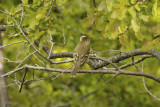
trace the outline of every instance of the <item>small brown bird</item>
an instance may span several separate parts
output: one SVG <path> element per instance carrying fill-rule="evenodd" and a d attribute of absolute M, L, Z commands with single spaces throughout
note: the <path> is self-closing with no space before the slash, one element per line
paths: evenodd
<path fill-rule="evenodd" d="M 89 57 L 90 49 L 90 37 L 85 36 L 81 36 L 80 38 L 80 42 L 78 44 L 75 49 L 75 52 L 73 56 L 74 56 L 74 67 L 73 71 L 72 71 L 70 76 L 73 77 L 75 77 L 77 72 L 79 69 L 80 68 L 82 67 L 88 58 Z"/>

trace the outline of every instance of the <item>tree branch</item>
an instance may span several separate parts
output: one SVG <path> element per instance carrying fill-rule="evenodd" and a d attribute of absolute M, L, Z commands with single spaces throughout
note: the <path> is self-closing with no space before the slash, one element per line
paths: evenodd
<path fill-rule="evenodd" d="M 113 63 L 117 63 L 128 58 L 133 57 L 131 56 L 146 55 L 151 55 L 152 57 L 156 57 L 159 62 L 160 62 L 160 52 L 156 51 L 157 50 L 145 51 L 141 51 L 141 49 L 137 49 L 132 51 L 131 51 L 118 54 L 118 55 L 108 58 L 109 61 Z M 94 68 L 92 69 L 96 69 L 101 68 L 109 64 L 111 64 L 105 61 L 103 61 L 97 62 L 99 63 L 93 61 L 89 61 L 89 63 L 88 64 Z"/>
<path fill-rule="evenodd" d="M 99 74 L 103 73 L 106 74 L 115 74 L 119 73 L 120 76 L 120 74 L 129 75 L 140 76 L 144 77 L 149 78 L 160 83 L 160 78 L 157 77 L 151 74 L 143 72 L 128 71 L 122 70 L 116 71 L 116 69 L 107 69 L 105 70 L 79 70 L 78 74 L 79 73 L 84 73 Z M 25 65 L 21 67 L 7 73 L 2 75 L 0 75 L 0 78 L 5 78 L 3 77 L 10 76 L 12 74 L 27 68 L 30 69 L 39 70 L 43 70 L 51 72 L 56 72 L 63 73 L 61 72 L 66 73 L 71 73 L 72 70 L 67 70 L 57 69 L 45 67 L 38 67 L 27 65 Z"/>

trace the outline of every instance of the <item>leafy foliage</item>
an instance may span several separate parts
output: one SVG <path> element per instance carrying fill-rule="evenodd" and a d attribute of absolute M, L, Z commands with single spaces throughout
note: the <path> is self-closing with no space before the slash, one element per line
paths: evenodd
<path fill-rule="evenodd" d="M 53 1 L 49 0 L 23 0 L 24 4 L 24 10 L 23 21 L 21 27 L 30 35 L 26 35 L 32 43 L 36 40 L 40 41 L 39 49 L 42 53 L 42 46 L 45 45 L 51 46 L 49 41 L 52 34 L 52 41 L 60 44 L 64 42 L 63 37 L 63 24 L 66 38 L 66 45 L 60 46 L 56 44 L 53 48 L 53 52 L 68 52 L 73 51 L 75 46 L 79 40 L 80 34 L 85 34 L 92 37 L 91 46 L 95 51 L 115 50 L 120 49 L 123 51 L 134 50 L 132 49 L 140 48 L 144 51 L 155 49 L 159 50 L 160 40 L 159 41 L 160 29 L 160 2 L 157 0 L 142 0 L 141 2 L 138 0 L 96 0 L 96 8 L 91 0 L 56 0 L 50 12 Z M 21 93 L 18 92 L 18 87 L 9 87 L 9 91 L 12 107 L 22 106 L 31 107 L 29 106 L 38 107 L 44 107 L 61 104 L 71 104 L 72 106 L 97 107 L 109 106 L 118 107 L 126 107 L 130 106 L 143 107 L 155 107 L 159 105 L 159 103 L 152 100 L 150 96 L 143 93 L 144 88 L 140 77 L 119 76 L 112 80 L 110 84 L 106 84 L 106 81 L 114 75 L 105 75 L 102 77 L 106 80 L 101 80 L 97 83 L 100 75 L 84 74 L 80 74 L 75 78 L 70 78 L 68 74 L 64 74 L 53 80 L 48 79 L 46 80 L 27 82 L 24 86 Z M 20 60 L 20 61 L 33 51 L 32 47 L 25 43 L 17 44 L 13 46 L 4 48 L 5 56 L 11 60 Z M 23 6 L 20 0 L 1 0 L 0 9 L 9 11 L 18 23 L 21 21 Z M 23 40 L 25 40 L 19 29 L 16 27 L 8 27 L 4 33 L 3 31 L 3 43 L 7 44 Z M 159 65 L 154 58 L 144 62 L 144 71 L 150 73 L 159 75 Z M 153 93 L 160 97 L 159 92 L 157 95 L 159 84 L 146 78 L 146 84 Z M 0 12 L 0 23 L 11 25 L 15 23 L 10 16 Z M 66 69 L 72 64 L 51 65 L 38 55 L 37 55 L 39 59 L 43 61 L 47 67 Z M 29 59 L 22 63 L 22 65 L 26 64 L 43 66 L 44 65 L 33 56 L 32 55 Z M 48 73 L 44 71 L 38 71 L 34 71 L 35 78 L 43 78 L 54 73 Z M 5 65 L 6 71 L 12 70 L 19 64 L 14 64 L 6 62 Z M 96 53 L 100 56 L 108 57 L 114 55 L 111 53 Z M 29 70 L 26 79 L 32 79 L 33 71 Z M 20 72 L 17 76 L 17 80 L 22 81 L 23 72 Z M 15 78 L 15 76 L 8 78 L 8 83 L 11 84 Z M 90 69 L 87 64 L 82 68 Z M 136 69 L 130 66 L 129 71 Z M 86 96 L 87 94 L 95 91 L 93 94 Z M 50 11 L 49 17 L 46 17 L 49 11 Z M 129 58 L 126 62 L 132 61 Z M 62 59 L 55 59 L 58 61 Z M 141 67 L 140 63 L 138 66 Z"/>

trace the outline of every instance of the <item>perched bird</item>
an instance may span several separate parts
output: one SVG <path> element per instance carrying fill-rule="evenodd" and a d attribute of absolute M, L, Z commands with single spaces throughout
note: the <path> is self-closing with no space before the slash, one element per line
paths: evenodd
<path fill-rule="evenodd" d="M 89 57 L 90 49 L 90 37 L 85 36 L 81 36 L 80 39 L 80 41 L 76 47 L 75 50 L 73 57 L 74 57 L 74 67 L 73 71 L 72 71 L 70 76 L 73 77 L 75 77 L 77 72 L 79 69 L 80 68 L 82 67 L 88 58 Z"/>

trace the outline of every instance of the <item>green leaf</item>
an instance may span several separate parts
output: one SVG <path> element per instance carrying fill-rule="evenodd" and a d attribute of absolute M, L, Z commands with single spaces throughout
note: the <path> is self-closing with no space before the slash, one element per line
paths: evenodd
<path fill-rule="evenodd" d="M 136 10 L 140 12 L 141 8 L 140 9 L 140 5 L 136 5 L 135 8 Z"/>
<path fill-rule="evenodd" d="M 84 27 L 88 27 L 92 25 L 93 24 L 95 20 L 95 16 L 91 14 L 87 14 L 89 15 L 83 20 L 83 25 Z"/>
<path fill-rule="evenodd" d="M 13 15 L 21 11 L 22 11 L 22 4 L 20 4 L 15 7 L 13 13 L 12 11 L 12 15 Z"/>
<path fill-rule="evenodd" d="M 127 10 L 125 7 L 121 7 L 119 10 L 119 14 L 118 19 L 121 20 L 124 18 Z"/>
<path fill-rule="evenodd" d="M 114 0 L 106 0 L 107 7 L 108 11 L 111 11 L 114 3 Z"/>
<path fill-rule="evenodd" d="M 119 14 L 119 10 L 114 10 L 111 15 L 111 18 L 115 19 L 118 18 Z"/>
<path fill-rule="evenodd" d="M 52 27 L 56 29 L 58 31 L 62 31 L 62 26 L 58 25 L 59 24 L 54 24 Z"/>
<path fill-rule="evenodd" d="M 100 31 L 104 30 L 105 24 L 106 26 L 105 19 L 106 17 L 102 15 L 101 16 L 97 16 L 95 17 L 95 21 L 96 29 Z"/>
<path fill-rule="evenodd" d="M 119 36 L 119 40 L 121 44 L 127 47 L 129 47 L 129 44 L 128 39 L 126 35 L 121 35 L 123 36 Z"/>
<path fill-rule="evenodd" d="M 28 5 L 28 0 L 23 0 L 24 4 L 24 5 Z"/>
<path fill-rule="evenodd" d="M 125 23 L 121 22 L 121 23 L 118 27 L 118 29 L 119 33 L 123 33 L 126 32 L 127 28 L 128 28 L 126 24 L 125 26 Z"/>
<path fill-rule="evenodd" d="M 37 40 L 38 39 L 45 34 L 45 31 L 40 31 L 42 32 L 39 32 L 34 35 L 34 39 Z"/>
<path fill-rule="evenodd" d="M 4 17 L 5 19 L 7 15 L 3 13 L 0 13 L 0 21 L 4 19 Z"/>
<path fill-rule="evenodd" d="M 38 21 L 45 18 L 46 16 L 46 9 L 42 8 L 39 8 L 38 13 L 36 16 L 36 20 Z"/>
<path fill-rule="evenodd" d="M 111 18 L 116 19 L 117 17 L 120 21 L 121 20 L 125 17 L 126 10 L 128 10 L 124 7 L 121 7 L 121 8 L 114 10 L 111 15 Z"/>
<path fill-rule="evenodd" d="M 144 37 L 144 35 L 142 31 L 140 30 L 139 32 L 135 32 L 135 36 L 136 36 L 138 40 L 143 41 Z"/>
<path fill-rule="evenodd" d="M 33 19 L 30 24 L 29 27 L 32 29 L 34 29 L 37 24 L 38 26 L 39 22 L 37 20 Z"/>
<path fill-rule="evenodd" d="M 102 1 L 98 7 L 98 11 L 101 11 L 105 9 L 106 7 L 106 1 L 104 0 L 103 3 Z"/>
<path fill-rule="evenodd" d="M 136 12 L 134 8 L 132 7 L 128 9 L 129 14 L 133 17 L 136 17 Z"/>
<path fill-rule="evenodd" d="M 148 42 L 142 46 L 141 50 L 144 51 L 149 51 L 153 49 L 153 45 L 152 41 L 150 41 Z"/>
<path fill-rule="evenodd" d="M 138 0 L 131 0 L 131 4 L 135 4 L 137 1 Z"/>
<path fill-rule="evenodd" d="M 145 44 L 143 45 L 141 49 L 143 50 L 141 51 L 148 51 L 152 50 L 152 49 L 157 47 L 158 46 L 159 48 L 160 42 L 160 38 L 156 38 L 156 39 L 149 41 Z"/>
<path fill-rule="evenodd" d="M 44 45 L 43 39 L 44 38 L 40 39 L 39 44 L 39 50 L 43 50 L 42 49 Z"/>
<path fill-rule="evenodd" d="M 63 6 L 68 0 L 56 0 L 56 4 L 59 6 Z"/>
<path fill-rule="evenodd" d="M 159 15 L 157 13 L 157 6 L 158 0 L 155 0 L 155 3 L 153 5 L 153 15 L 155 16 Z"/>
<path fill-rule="evenodd" d="M 149 21 L 150 16 L 148 15 L 140 14 L 139 17 L 144 21 Z"/>
<path fill-rule="evenodd" d="M 111 36 L 111 32 L 107 31 L 102 35 L 107 38 L 112 39 Z"/>
<path fill-rule="evenodd" d="M 10 35 L 8 36 L 13 37 L 16 33 L 16 28 L 14 27 L 7 27 L 6 30 L 6 32 Z"/>
<path fill-rule="evenodd" d="M 140 29 L 140 24 L 138 22 L 136 17 L 134 17 L 133 19 L 132 17 L 131 23 L 132 29 L 133 27 L 134 32 L 138 32 Z"/>

